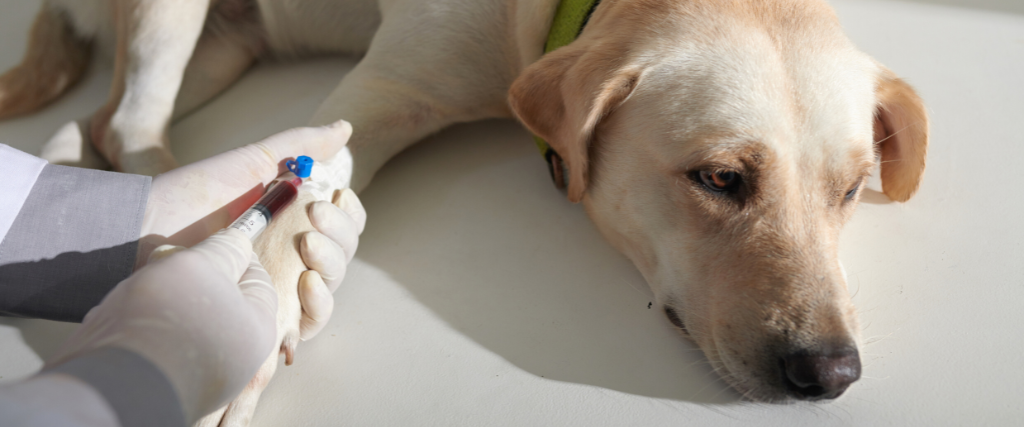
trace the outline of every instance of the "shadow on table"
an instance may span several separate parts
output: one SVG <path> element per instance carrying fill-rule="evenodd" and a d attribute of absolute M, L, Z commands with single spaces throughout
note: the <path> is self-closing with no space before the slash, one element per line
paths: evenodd
<path fill-rule="evenodd" d="M 456 127 L 397 156 L 378 176 L 362 198 L 371 216 L 359 250 L 360 259 L 388 273 L 454 328 L 524 370 L 543 378 L 592 385 L 638 395 L 705 403 L 733 403 L 740 398 L 713 373 L 701 350 L 675 332 L 655 305 L 645 282 L 632 265 L 605 242 L 581 208 L 568 202 L 551 184 L 545 165 L 528 135 L 515 122 L 491 122 Z"/>

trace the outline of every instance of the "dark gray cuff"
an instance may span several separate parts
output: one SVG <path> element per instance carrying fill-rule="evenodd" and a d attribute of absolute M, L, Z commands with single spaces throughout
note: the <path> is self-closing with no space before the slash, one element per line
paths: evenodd
<path fill-rule="evenodd" d="M 182 427 L 186 425 L 185 416 L 179 399 L 172 385 L 163 373 L 147 359 L 129 350 L 111 347 L 98 349 L 41 373 L 61 373 L 76 377 L 96 390 L 109 404 L 117 415 L 121 427 L 149 426 L 154 427 Z"/>
<path fill-rule="evenodd" d="M 29 196 L 0 246 L 0 315 L 79 322 L 90 309 L 99 304 L 109 291 L 133 272 L 138 241 L 151 183 L 150 177 L 54 165 L 46 165 L 39 176 Z"/>

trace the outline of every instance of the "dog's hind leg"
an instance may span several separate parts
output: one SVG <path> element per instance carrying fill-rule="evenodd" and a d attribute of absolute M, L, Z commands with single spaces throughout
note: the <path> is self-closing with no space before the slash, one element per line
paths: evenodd
<path fill-rule="evenodd" d="M 253 65 L 256 59 L 265 49 L 265 39 L 255 3 L 242 0 L 220 0 L 210 11 L 205 26 L 185 71 L 181 85 L 174 107 L 173 120 L 183 117 L 221 92 L 233 83 L 247 70 Z"/>
<path fill-rule="evenodd" d="M 255 10 L 244 7 L 249 3 L 222 0 L 210 12 L 210 16 L 183 75 L 181 88 L 177 95 L 173 115 L 174 119 L 184 116 L 232 84 L 246 70 L 252 65 L 262 49 L 262 37 Z M 63 125 L 43 147 L 40 156 L 53 164 L 99 169 L 107 169 L 111 166 L 96 150 L 91 140 L 90 119 L 86 118 Z"/>
<path fill-rule="evenodd" d="M 47 105 L 64 93 L 80 79 L 89 62 L 91 51 L 89 40 L 76 35 L 71 24 L 61 10 L 48 4 L 44 3 L 36 18 L 30 33 L 28 46 L 22 62 L 17 66 L 0 76 L 0 119 L 33 112 Z"/>
<path fill-rule="evenodd" d="M 239 76 L 255 62 L 255 56 L 244 47 L 224 39 L 204 36 L 200 41 L 185 74 L 173 111 L 173 118 L 176 120 L 188 114 L 221 92 L 237 80 Z"/>
<path fill-rule="evenodd" d="M 184 73 L 203 28 L 210 0 L 124 0 L 115 2 L 115 24 L 117 28 L 117 41 L 113 82 L 107 103 L 96 112 L 91 120 L 90 139 L 97 149 L 116 169 L 128 172 L 153 175 L 172 169 L 177 165 L 167 145 L 167 130 Z"/>

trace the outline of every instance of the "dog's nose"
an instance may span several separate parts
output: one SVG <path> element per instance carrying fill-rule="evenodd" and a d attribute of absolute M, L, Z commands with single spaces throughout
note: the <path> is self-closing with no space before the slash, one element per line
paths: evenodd
<path fill-rule="evenodd" d="M 853 347 L 845 347 L 838 350 L 823 352 L 798 351 L 783 358 L 782 362 L 785 381 L 790 392 L 794 397 L 804 400 L 812 400 L 833 399 L 839 397 L 851 384 L 859 379 L 861 374 L 861 365 L 857 349 Z"/>

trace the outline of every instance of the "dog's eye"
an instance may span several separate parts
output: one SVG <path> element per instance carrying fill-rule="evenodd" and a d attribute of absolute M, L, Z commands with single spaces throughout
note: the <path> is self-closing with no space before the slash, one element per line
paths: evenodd
<path fill-rule="evenodd" d="M 717 192 L 732 192 L 737 188 L 740 182 L 740 175 L 733 171 L 699 171 L 698 175 L 701 183 L 711 190 Z"/>
<path fill-rule="evenodd" d="M 856 195 L 860 187 L 860 183 L 859 183 L 845 195 L 845 200 L 849 201 L 853 199 Z"/>

